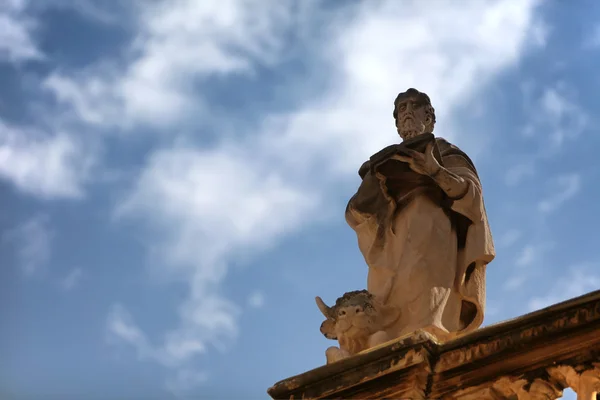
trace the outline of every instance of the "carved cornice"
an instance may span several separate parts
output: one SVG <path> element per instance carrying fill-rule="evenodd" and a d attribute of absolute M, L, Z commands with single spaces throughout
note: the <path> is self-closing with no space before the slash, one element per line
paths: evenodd
<path fill-rule="evenodd" d="M 474 399 L 505 399 L 511 396 L 520 399 L 556 399 L 565 387 L 571 387 L 575 390 L 592 390 L 600 383 L 600 290 L 518 318 L 484 328 L 441 345 L 425 333 L 392 341 L 344 360 L 315 369 L 276 384 L 267 391 L 275 399 L 349 398 Z"/>
<path fill-rule="evenodd" d="M 380 393 L 394 398 L 400 393 L 425 394 L 428 376 L 431 372 L 430 360 L 432 351 L 436 344 L 434 338 L 426 334 L 420 334 L 378 346 L 360 354 L 331 364 L 320 367 L 303 374 L 279 382 L 269 389 L 268 393 L 274 398 L 278 399 L 321 398 L 330 398 L 334 395 L 338 398 L 370 397 Z M 392 391 L 386 390 L 386 383 L 389 379 L 396 381 L 399 385 L 394 386 Z"/>
<path fill-rule="evenodd" d="M 564 334 L 570 329 L 600 321 L 600 301 L 586 303 L 579 308 L 570 308 L 562 309 L 567 303 L 556 305 L 556 309 L 551 307 L 514 320 L 487 327 L 467 336 L 449 343 L 440 349 L 442 354 L 436 366 L 436 372 L 441 372 L 463 364 L 467 362 L 472 362 L 504 351 L 513 349 L 517 345 L 525 346 L 529 343 L 538 342 L 544 338 L 550 338 L 555 334 Z M 526 328 L 526 318 L 540 323 Z"/>
<path fill-rule="evenodd" d="M 437 349 L 439 357 L 434 367 L 434 374 L 432 378 L 432 392 L 441 395 L 454 391 L 457 386 L 475 387 L 503 375 L 518 376 L 535 374 L 557 364 L 578 365 L 597 360 L 600 353 L 600 290 L 518 318 L 484 328 L 471 334 L 442 345 Z"/>

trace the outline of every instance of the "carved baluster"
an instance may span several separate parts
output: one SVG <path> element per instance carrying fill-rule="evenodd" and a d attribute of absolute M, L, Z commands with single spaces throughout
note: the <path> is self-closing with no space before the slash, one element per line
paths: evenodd
<path fill-rule="evenodd" d="M 524 379 L 520 379 L 508 377 L 502 377 L 492 384 L 492 393 L 499 399 L 506 399 L 513 398 L 516 396 L 521 400 L 523 393 L 523 388 L 528 382 Z"/>
<path fill-rule="evenodd" d="M 562 397 L 562 390 L 553 382 L 549 380 L 541 379 L 535 379 L 531 384 L 528 389 L 528 397 L 524 397 L 524 399 L 539 400 L 554 400 L 558 398 Z"/>
<path fill-rule="evenodd" d="M 585 370 L 580 374 L 579 379 L 578 389 L 575 390 L 578 396 L 578 400 L 596 400 L 598 395 L 600 392 L 600 363 L 596 363 L 593 368 Z"/>
<path fill-rule="evenodd" d="M 562 391 L 553 381 L 538 378 L 530 381 L 524 378 L 515 378 L 503 377 L 494 383 L 492 388 L 498 399 L 505 399 L 516 398 L 519 400 L 554 400 L 562 396 Z"/>
<path fill-rule="evenodd" d="M 444 397 L 443 400 L 502 400 L 506 399 L 502 395 L 498 393 L 491 387 L 482 385 L 478 387 L 472 388 L 467 388 L 459 390 Z"/>
<path fill-rule="evenodd" d="M 569 387 L 577 393 L 577 400 L 596 400 L 600 392 L 600 363 L 595 363 L 590 367 L 575 367 L 563 365 L 561 366 L 551 368 L 548 370 L 549 374 L 559 381 L 564 387 Z"/>

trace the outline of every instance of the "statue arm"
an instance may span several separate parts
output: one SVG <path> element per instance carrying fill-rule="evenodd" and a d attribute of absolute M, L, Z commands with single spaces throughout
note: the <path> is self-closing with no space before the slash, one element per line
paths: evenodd
<path fill-rule="evenodd" d="M 484 216 L 482 194 L 478 179 L 466 168 L 457 168 L 455 172 L 445 168 L 441 167 L 439 171 L 432 176 L 434 180 L 453 202 L 452 207 L 455 211 L 463 215 L 473 222 L 481 221 Z M 458 174 L 459 170 L 465 174 Z"/>
<path fill-rule="evenodd" d="M 460 199 L 466 195 L 469 189 L 470 184 L 466 179 L 441 166 L 440 166 L 437 172 L 436 172 L 430 176 L 438 185 L 451 199 L 456 200 Z"/>
<path fill-rule="evenodd" d="M 417 173 L 428 176 L 433 179 L 442 190 L 452 199 L 460 199 L 466 194 L 469 188 L 469 182 L 461 176 L 453 171 L 444 167 L 436 158 L 434 152 L 435 142 L 430 142 L 423 153 L 410 149 L 405 150 L 406 155 L 394 154 L 391 158 L 399 161 L 408 163 L 411 169 Z"/>

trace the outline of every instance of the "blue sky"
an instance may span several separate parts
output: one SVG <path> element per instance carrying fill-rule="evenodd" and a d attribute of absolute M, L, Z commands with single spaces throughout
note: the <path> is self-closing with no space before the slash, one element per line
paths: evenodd
<path fill-rule="evenodd" d="M 600 249 L 597 244 L 598 202 L 597 122 L 600 49 L 600 4 L 591 0 L 572 2 L 521 0 L 328 2 L 315 0 L 222 0 L 218 1 L 166 0 L 117 2 L 50 0 L 3 0 L 0 4 L 0 238 L 1 261 L 0 394 L 13 399 L 71 399 L 266 398 L 266 390 L 273 382 L 324 364 L 324 349 L 332 344 L 318 333 L 322 317 L 313 300 L 319 294 L 329 303 L 344 292 L 366 287 L 366 269 L 353 232 L 344 221 L 344 206 L 359 184 L 357 168 L 373 153 L 396 140 L 391 105 L 397 93 L 413 86 L 430 94 L 437 116 L 436 134 L 452 141 L 474 158 L 483 181 L 487 209 L 498 255 L 488 268 L 487 325 L 600 288 Z"/>

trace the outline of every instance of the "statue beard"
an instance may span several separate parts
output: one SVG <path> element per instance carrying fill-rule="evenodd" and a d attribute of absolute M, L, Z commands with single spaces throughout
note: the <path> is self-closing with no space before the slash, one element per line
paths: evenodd
<path fill-rule="evenodd" d="M 423 121 L 417 120 L 413 113 L 408 115 L 403 115 L 401 121 L 401 126 L 398 130 L 398 132 L 403 139 L 404 140 L 410 139 L 420 134 L 425 133 L 426 125 Z"/>

